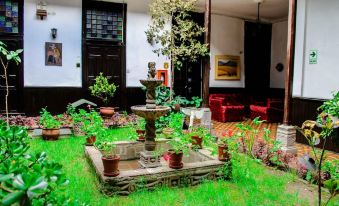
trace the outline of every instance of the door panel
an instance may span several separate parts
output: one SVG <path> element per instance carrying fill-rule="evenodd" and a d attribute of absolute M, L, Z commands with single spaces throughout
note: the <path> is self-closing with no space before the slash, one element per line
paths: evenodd
<path fill-rule="evenodd" d="M 86 63 L 85 70 L 86 68 L 85 75 L 85 85 L 89 86 L 94 84 L 96 76 L 97 76 L 101 73 L 109 79 L 109 81 L 115 83 L 118 87 L 113 99 L 111 99 L 110 104 L 112 106 L 116 106 L 121 107 L 121 101 L 120 97 L 121 91 L 124 87 L 123 83 L 122 68 L 122 48 L 118 46 L 106 46 L 101 44 L 99 45 L 86 45 L 86 52 L 85 59 Z M 98 99 L 89 98 L 93 101 L 98 102 Z M 99 103 L 101 106 L 102 102 Z"/>

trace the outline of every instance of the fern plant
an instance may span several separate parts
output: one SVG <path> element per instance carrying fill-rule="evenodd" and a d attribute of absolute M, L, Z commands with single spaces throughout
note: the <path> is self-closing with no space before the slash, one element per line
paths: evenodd
<path fill-rule="evenodd" d="M 103 73 L 100 73 L 100 75 L 96 77 L 95 82 L 95 84 L 89 87 L 90 92 L 91 90 L 91 95 L 96 97 L 102 100 L 106 106 L 109 102 L 109 98 L 112 98 L 114 95 L 116 91 L 118 86 L 117 87 L 114 83 L 110 84 L 107 78 L 103 76 Z"/>

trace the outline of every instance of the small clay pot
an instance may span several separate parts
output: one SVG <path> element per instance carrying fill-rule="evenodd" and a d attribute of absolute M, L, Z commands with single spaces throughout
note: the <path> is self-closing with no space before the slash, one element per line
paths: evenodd
<path fill-rule="evenodd" d="M 223 161 L 225 162 L 230 160 L 230 155 L 228 151 L 228 146 L 223 144 L 222 145 L 218 145 L 218 157 L 219 161 Z"/>
<path fill-rule="evenodd" d="M 145 130 L 136 130 L 137 135 L 138 133 L 138 137 L 137 141 L 144 142 L 145 140 L 145 135 L 144 137 L 145 133 Z"/>
<path fill-rule="evenodd" d="M 171 139 L 172 136 L 174 132 L 174 129 L 170 128 L 164 128 L 162 131 L 162 132 L 164 135 L 166 139 Z"/>
<path fill-rule="evenodd" d="M 100 114 L 104 117 L 112 117 L 114 113 L 114 108 L 112 107 L 100 107 Z"/>
<path fill-rule="evenodd" d="M 42 134 L 43 140 L 52 141 L 58 140 L 58 139 L 60 135 L 60 129 L 42 129 Z"/>
<path fill-rule="evenodd" d="M 87 137 L 86 140 L 86 145 L 89 146 L 93 146 L 93 144 L 94 144 L 96 140 L 96 136 L 90 136 L 92 137 Z"/>
<path fill-rule="evenodd" d="M 102 159 L 101 157 L 103 163 L 104 169 L 103 174 L 104 172 L 104 176 L 113 177 L 117 176 L 121 173 L 120 172 L 118 168 L 120 159 L 120 157 L 108 158 L 103 156 Z"/>
<path fill-rule="evenodd" d="M 192 142 L 192 146 L 196 147 L 194 148 L 202 149 L 202 141 L 203 139 L 198 136 L 191 136 Z"/>
<path fill-rule="evenodd" d="M 183 153 L 181 150 L 178 154 L 171 150 L 170 149 L 168 153 L 169 155 L 169 167 L 173 169 L 179 169 L 183 168 L 182 157 L 183 159 Z"/>

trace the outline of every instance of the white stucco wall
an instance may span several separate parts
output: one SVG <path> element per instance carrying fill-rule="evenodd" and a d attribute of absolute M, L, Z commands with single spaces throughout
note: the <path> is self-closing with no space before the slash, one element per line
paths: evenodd
<path fill-rule="evenodd" d="M 52 0 L 47 1 L 49 14 L 46 20 L 41 20 L 36 17 L 36 0 L 25 0 L 24 9 L 24 85 L 27 87 L 82 87 L 81 76 L 81 68 L 77 68 L 76 64 L 81 62 L 81 30 L 82 8 L 81 10 L 82 0 L 60 0 L 56 1 Z M 62 62 L 62 67 L 54 66 L 45 66 L 45 42 L 53 42 L 62 43 L 62 53 L 63 57 Z M 51 36 L 51 28 L 58 28 L 57 38 L 54 41 Z"/>
<path fill-rule="evenodd" d="M 126 67 L 127 77 L 126 81 L 127 87 L 137 87 L 141 86 L 139 80 L 147 78 L 148 62 L 156 62 L 156 68 L 162 70 L 165 62 L 170 62 L 167 57 L 163 56 L 159 56 L 151 51 L 156 48 L 152 46 L 147 42 L 147 39 L 145 33 L 150 22 L 150 16 L 144 11 L 133 11 L 133 5 L 128 5 L 132 7 L 127 13 L 127 38 L 126 43 Z M 170 84 L 170 73 L 168 70 L 169 80 Z M 129 3 L 132 4 L 133 2 Z"/>
<path fill-rule="evenodd" d="M 236 87 L 241 88 L 245 87 L 244 59 L 244 21 L 240 19 L 219 15 L 212 15 L 211 20 L 211 60 L 210 87 Z M 229 55 L 240 56 L 241 60 L 241 77 L 240 81 L 235 81 L 215 80 L 215 55 Z"/>
<path fill-rule="evenodd" d="M 339 52 L 339 40 L 338 36 L 339 30 L 339 1 L 335 0 L 317 1 L 319 0 L 299 0 L 297 10 L 296 38 L 295 59 L 293 85 L 293 96 L 296 97 L 326 99 L 331 97 L 331 92 L 339 90 L 339 80 L 338 82 L 339 72 L 338 60 Z M 309 54 L 312 49 L 318 50 L 318 64 L 309 64 Z"/>
<path fill-rule="evenodd" d="M 271 55 L 271 59 L 270 80 L 270 88 L 284 88 L 285 72 L 287 67 L 286 62 L 287 45 L 288 29 L 288 24 L 287 20 L 282 22 L 274 23 L 272 26 L 272 36 Z M 284 66 L 284 71 L 280 72 L 276 70 L 276 65 L 281 62 Z"/>

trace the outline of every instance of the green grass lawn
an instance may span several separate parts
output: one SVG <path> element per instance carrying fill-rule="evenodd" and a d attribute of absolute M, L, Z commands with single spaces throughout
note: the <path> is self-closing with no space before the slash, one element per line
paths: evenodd
<path fill-rule="evenodd" d="M 181 205 L 185 206 L 192 205 L 196 206 L 229 205 L 310 205 L 307 201 L 300 199 L 297 194 L 291 194 L 285 189 L 288 182 L 294 181 L 297 177 L 288 173 L 280 175 L 276 175 L 269 169 L 245 157 L 240 157 L 233 166 L 233 180 L 229 181 L 207 182 L 196 187 L 175 189 L 171 188 L 160 188 L 155 191 L 150 192 L 144 191 L 137 192 L 127 197 L 107 197 L 100 193 L 98 189 L 99 184 L 94 172 L 89 165 L 84 155 L 83 143 L 85 142 L 85 137 L 73 137 L 66 139 L 62 139 L 55 142 L 47 142 L 40 139 L 32 139 L 31 152 L 38 152 L 45 151 L 51 160 L 61 163 L 70 181 L 69 187 L 64 191 L 71 196 L 91 205 L 131 205 L 135 206 L 152 205 L 167 205 L 174 206 Z M 125 129 L 115 129 L 111 132 L 122 140 L 126 131 Z"/>

